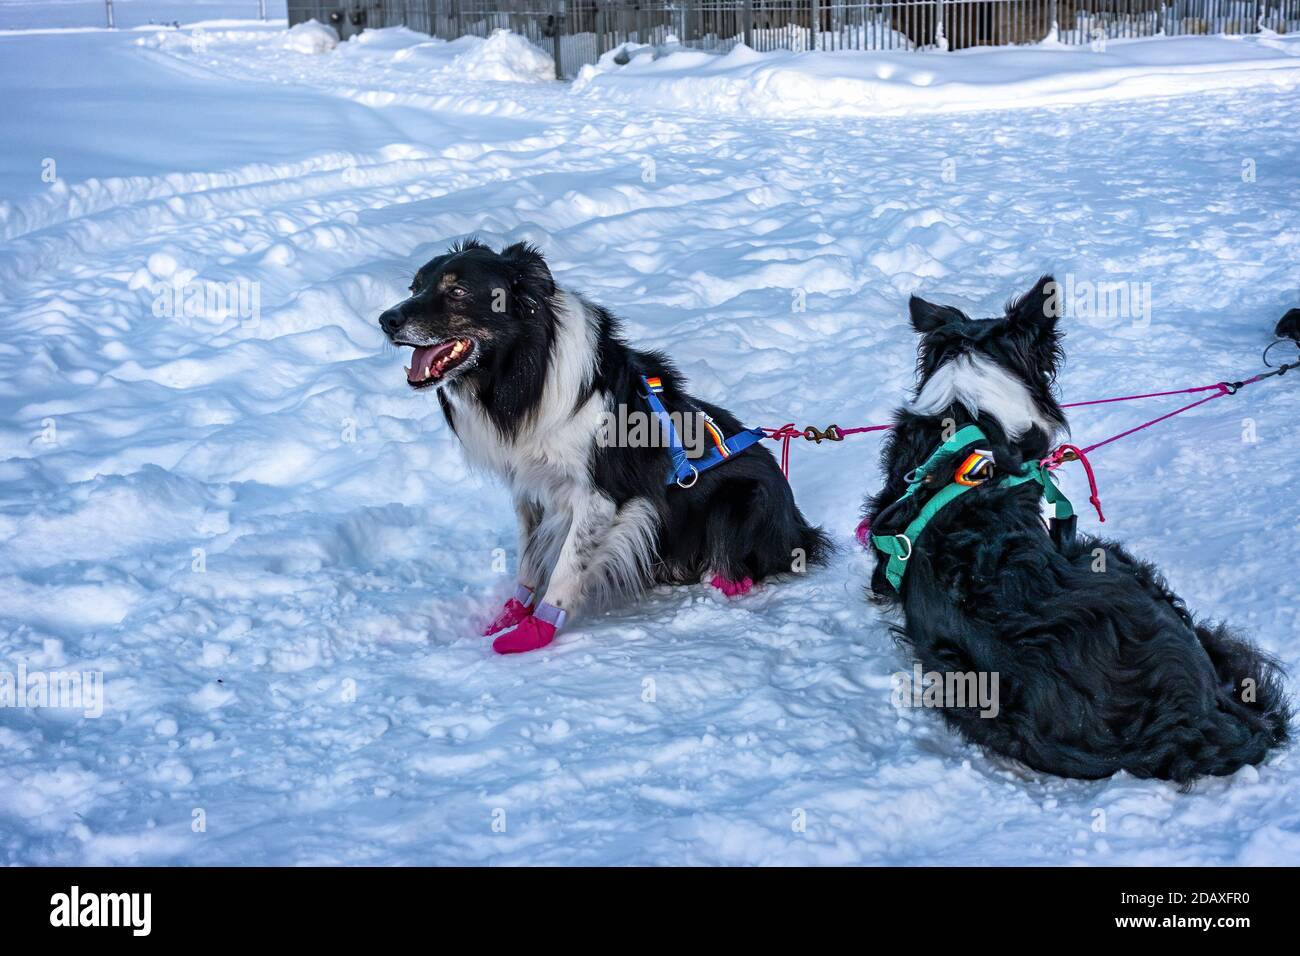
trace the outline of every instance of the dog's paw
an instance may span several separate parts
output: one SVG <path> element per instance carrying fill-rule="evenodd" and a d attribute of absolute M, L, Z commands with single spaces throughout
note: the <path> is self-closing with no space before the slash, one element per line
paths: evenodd
<path fill-rule="evenodd" d="M 732 581 L 719 574 L 715 574 L 710 583 L 728 597 L 735 597 L 747 593 L 753 586 L 754 582 L 751 577 L 746 577 L 740 581 Z"/>
<path fill-rule="evenodd" d="M 524 605 L 514 597 L 507 601 L 502 610 L 483 632 L 484 636 L 490 636 L 506 629 L 513 627 L 533 614 L 532 608 Z"/>
<path fill-rule="evenodd" d="M 553 641 L 557 628 L 552 624 L 529 615 L 512 631 L 497 638 L 493 643 L 493 650 L 500 654 L 520 653 L 539 649 L 548 645 Z"/>

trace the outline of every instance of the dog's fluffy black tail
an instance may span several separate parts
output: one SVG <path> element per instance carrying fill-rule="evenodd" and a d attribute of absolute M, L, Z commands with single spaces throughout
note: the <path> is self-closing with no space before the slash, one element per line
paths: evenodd
<path fill-rule="evenodd" d="M 796 513 L 798 532 L 806 558 L 808 567 L 820 566 L 825 565 L 835 551 L 835 547 L 828 535 L 819 527 L 808 524 L 801 513 Z"/>
<path fill-rule="evenodd" d="M 819 526 L 810 525 L 795 503 L 788 483 L 782 478 L 779 488 L 784 494 L 786 506 L 779 511 L 784 517 L 783 523 L 787 525 L 781 532 L 791 544 L 787 549 L 789 569 L 799 571 L 825 565 L 836 549 L 833 542 Z M 796 547 L 801 554 L 794 554 Z"/>
<path fill-rule="evenodd" d="M 774 480 L 769 476 L 754 482 L 731 480 L 731 494 L 717 497 L 712 504 L 706 523 L 707 552 L 710 556 L 709 567 L 735 580 L 748 576 L 757 581 L 772 575 L 801 571 L 825 564 L 834 551 L 834 544 L 821 529 L 809 524 L 794 502 L 792 493 L 778 471 Z"/>
<path fill-rule="evenodd" d="M 1283 688 L 1281 669 L 1277 663 L 1223 625 L 1200 625 L 1194 629 L 1218 677 L 1217 707 L 1205 713 L 1197 726 L 1187 728 L 1187 747 L 1180 747 L 1168 777 L 1182 783 L 1202 775 L 1228 775 L 1245 765 L 1261 763 L 1270 750 L 1285 743 L 1289 736 L 1291 710 Z"/>

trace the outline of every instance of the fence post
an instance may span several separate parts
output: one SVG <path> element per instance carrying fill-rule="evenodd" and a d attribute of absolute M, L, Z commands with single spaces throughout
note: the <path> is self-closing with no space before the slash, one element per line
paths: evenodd
<path fill-rule="evenodd" d="M 565 7 L 565 0 L 555 0 L 553 6 L 555 27 L 553 41 L 553 54 L 555 65 L 556 80 L 564 80 L 564 75 L 562 49 L 562 39 L 564 31 Z"/>
<path fill-rule="evenodd" d="M 106 0 L 106 8 L 107 26 L 110 30 L 115 28 L 115 22 L 113 0 Z"/>
<path fill-rule="evenodd" d="M 679 39 L 683 46 L 688 46 L 692 33 L 692 21 L 694 8 L 694 4 L 693 0 L 683 0 L 682 4 L 683 10 L 682 31 L 682 35 Z"/>
<path fill-rule="evenodd" d="M 267 20 L 267 11 L 266 0 L 259 0 L 259 18 L 262 22 Z"/>
<path fill-rule="evenodd" d="M 810 0 L 810 19 L 809 50 L 816 50 L 819 44 L 820 22 L 820 4 L 819 0 Z"/>
<path fill-rule="evenodd" d="M 743 41 L 745 45 L 752 48 L 753 44 L 752 31 L 752 0 L 744 0 L 743 4 L 742 19 Z"/>
<path fill-rule="evenodd" d="M 1058 34 L 1058 40 L 1059 38 L 1060 27 L 1058 21 L 1058 0 L 1050 0 L 1049 5 L 1049 16 L 1048 33 L 1050 34 L 1054 29 Z"/>
<path fill-rule="evenodd" d="M 947 51 L 950 47 L 949 39 L 946 35 L 945 21 L 944 0 L 937 0 L 935 12 L 936 20 L 934 36 L 935 47 L 941 51 Z M 915 44 L 919 48 L 921 44 Z"/>

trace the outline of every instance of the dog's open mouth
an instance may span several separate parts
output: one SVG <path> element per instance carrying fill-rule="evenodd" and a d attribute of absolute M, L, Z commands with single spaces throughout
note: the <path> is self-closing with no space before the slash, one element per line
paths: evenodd
<path fill-rule="evenodd" d="M 424 387 L 434 384 L 445 376 L 448 372 L 464 363 L 473 351 L 474 344 L 471 339 L 453 339 L 436 345 L 414 348 L 411 366 L 406 369 L 408 384 L 414 387 Z"/>

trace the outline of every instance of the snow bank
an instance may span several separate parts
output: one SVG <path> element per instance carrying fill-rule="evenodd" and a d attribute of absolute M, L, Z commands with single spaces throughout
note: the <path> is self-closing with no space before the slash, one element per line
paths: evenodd
<path fill-rule="evenodd" d="M 288 30 L 283 39 L 283 48 L 305 54 L 319 54 L 331 51 L 337 47 L 339 42 L 337 34 L 333 28 L 312 19 L 296 25 Z"/>
<path fill-rule="evenodd" d="M 782 51 L 759 53 L 742 45 L 721 56 L 689 50 L 656 57 L 648 47 L 627 50 L 630 61 L 620 66 L 610 54 L 582 70 L 572 85 L 573 92 L 596 101 L 627 107 L 662 107 L 774 117 L 890 115 L 1056 105 L 1112 99 L 1127 99 L 1270 84 L 1291 89 L 1300 84 L 1300 38 L 1267 33 L 1250 37 L 1181 37 L 1108 42 L 1102 50 L 1048 43 L 1029 48 L 978 48 L 956 52 L 848 51 L 805 53 Z"/>
<path fill-rule="evenodd" d="M 331 28 L 309 21 L 290 30 L 283 40 L 285 47 L 305 53 L 322 53 L 337 47 L 337 54 L 352 73 L 390 70 L 410 75 L 421 74 L 427 78 L 444 77 L 472 81 L 535 83 L 555 79 L 554 61 L 551 55 L 534 46 L 523 37 L 504 29 L 494 31 L 489 37 L 466 36 L 450 42 L 400 27 L 367 30 L 340 45 Z"/>
<path fill-rule="evenodd" d="M 518 35 L 506 30 L 498 30 L 485 40 L 473 45 L 452 63 L 468 77 L 485 80 L 529 82 L 555 79 L 554 59 Z"/>
<path fill-rule="evenodd" d="M 370 50 L 392 51 L 388 57 L 394 65 L 417 67 L 441 76 L 457 76 L 467 80 L 532 83 L 555 79 L 554 61 L 551 55 L 534 46 L 523 37 L 504 29 L 494 31 L 487 39 L 468 35 L 451 42 L 434 40 L 401 27 L 367 32 L 349 42 Z"/>

